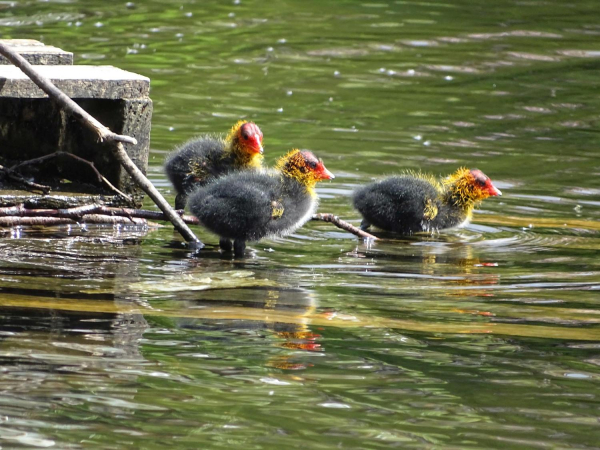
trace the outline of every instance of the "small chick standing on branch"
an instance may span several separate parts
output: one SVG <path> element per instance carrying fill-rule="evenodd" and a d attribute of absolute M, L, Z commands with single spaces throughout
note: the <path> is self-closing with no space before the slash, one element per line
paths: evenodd
<path fill-rule="evenodd" d="M 247 171 L 229 174 L 195 191 L 189 198 L 188 207 L 204 226 L 214 233 L 220 236 L 220 247 L 226 251 L 233 249 L 236 256 L 243 255 L 247 241 L 257 241 L 266 237 L 284 236 L 293 232 L 311 218 L 318 205 L 318 199 L 314 187 L 318 181 L 335 177 L 311 151 L 293 150 L 278 160 L 275 170 Z"/>
<path fill-rule="evenodd" d="M 353 197 L 354 206 L 363 216 L 361 227 L 364 231 L 371 225 L 384 230 L 405 234 L 425 231 L 430 232 L 465 225 L 471 220 L 473 211 L 477 204 L 488 197 L 502 195 L 485 174 L 477 169 L 462 168 L 439 182 L 431 176 L 412 173 L 387 178 L 357 189 Z"/>
<path fill-rule="evenodd" d="M 239 121 L 231 129 L 227 137 L 206 135 L 190 140 L 177 149 L 168 156 L 164 166 L 168 177 L 177 192 L 175 203 L 176 209 L 184 209 L 188 195 L 197 187 L 204 185 L 216 178 L 235 170 L 250 169 L 258 169 L 262 167 L 263 153 L 262 141 L 263 135 L 259 127 L 251 122 Z"/>

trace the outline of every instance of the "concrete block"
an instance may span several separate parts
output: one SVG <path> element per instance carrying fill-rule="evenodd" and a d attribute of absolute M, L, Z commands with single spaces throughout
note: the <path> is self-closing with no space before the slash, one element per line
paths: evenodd
<path fill-rule="evenodd" d="M 36 40 L 22 39 L 5 39 L 0 41 L 12 47 L 32 65 L 73 65 L 73 53 L 65 51 L 56 47 L 46 45 Z M 0 56 L 0 65 L 11 65 L 12 63 L 2 56 Z"/>
<path fill-rule="evenodd" d="M 129 176 L 112 155 L 109 144 L 98 142 L 97 135 L 73 117 L 69 117 L 15 66 L 0 66 L 0 158 L 5 166 L 59 151 L 70 152 L 94 163 L 97 169 L 116 187 L 142 201 L 143 193 L 133 184 Z M 54 84 L 103 124 L 116 133 L 132 136 L 138 141 L 137 145 L 126 144 L 125 149 L 136 165 L 145 173 L 147 169 L 151 128 L 152 102 L 149 96 L 149 78 L 110 66 L 35 66 L 36 70 L 51 79 Z M 81 182 L 94 183 L 87 170 L 82 170 L 81 164 L 61 161 L 61 164 L 45 170 L 44 174 Z"/>
<path fill-rule="evenodd" d="M 68 96 L 72 98 L 127 99 L 145 97 L 149 95 L 149 78 L 111 66 L 95 66 L 78 65 L 74 66 L 33 66 L 39 73 L 47 77 Z M 44 98 L 48 96 L 28 78 L 19 68 L 12 66 L 0 66 L 0 97 L 33 98 Z"/>

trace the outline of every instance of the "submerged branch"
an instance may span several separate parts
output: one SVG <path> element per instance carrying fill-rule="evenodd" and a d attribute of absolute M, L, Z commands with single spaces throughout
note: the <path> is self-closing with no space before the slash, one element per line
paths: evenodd
<path fill-rule="evenodd" d="M 331 223 L 339 228 L 344 230 L 358 237 L 369 239 L 378 240 L 377 237 L 358 228 L 343 220 L 339 219 L 339 217 L 329 213 L 321 213 L 312 215 L 312 220 L 318 221 L 322 221 Z"/>

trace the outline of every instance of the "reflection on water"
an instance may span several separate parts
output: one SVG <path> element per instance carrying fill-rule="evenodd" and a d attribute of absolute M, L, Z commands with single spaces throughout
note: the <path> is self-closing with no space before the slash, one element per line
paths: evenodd
<path fill-rule="evenodd" d="M 227 311 L 238 314 L 238 318 L 227 319 L 181 318 L 176 321 L 177 327 L 185 329 L 206 332 L 224 330 L 235 333 L 231 338 L 233 346 L 238 335 L 255 335 L 269 336 L 273 346 L 291 350 L 274 354 L 265 362 L 266 366 L 289 370 L 303 370 L 309 363 L 305 362 L 306 356 L 302 351 L 321 351 L 318 334 L 312 332 L 309 326 L 310 316 L 315 314 L 317 306 L 314 296 L 311 292 L 303 290 L 277 289 L 242 289 L 226 290 L 208 291 L 206 298 L 187 301 L 185 305 L 186 311 L 199 311 L 202 317 L 202 310 L 208 309 L 214 312 L 219 310 L 223 313 Z M 281 322 L 281 318 L 291 319 Z"/>
<path fill-rule="evenodd" d="M 596 137 L 598 33 L 596 1 L 560 2 L 315 2 L 139 2 L 112 5 L 93 2 L 0 3 L 2 36 L 35 39 L 73 51 L 79 64 L 113 64 L 151 77 L 154 108 L 150 178 L 172 200 L 173 195 L 161 168 L 167 150 L 201 132 L 225 132 L 239 117 L 254 120 L 264 132 L 267 164 L 292 147 L 313 149 L 336 173 L 335 181 L 318 187 L 322 209 L 359 224 L 360 218 L 350 205 L 351 190 L 377 177 L 409 168 L 442 175 L 462 165 L 483 169 L 506 195 L 483 205 L 467 229 L 404 238 L 383 234 L 381 241 L 364 243 L 324 222 L 312 222 L 290 237 L 250 245 L 249 257 L 239 261 L 218 252 L 217 238 L 198 230 L 207 247 L 197 256 L 187 251 L 169 227 L 157 230 L 106 227 L 5 230 L 0 241 L 0 444 L 10 447 L 101 448 L 176 448 L 387 447 L 523 448 L 541 446 L 595 448 L 600 374 L 600 314 L 596 301 L 600 280 Z"/>
<path fill-rule="evenodd" d="M 476 228 L 436 236 L 362 243 L 348 237 L 326 238 L 329 229 L 318 223 L 302 231 L 339 248 L 336 258 L 317 255 L 318 261 L 305 263 L 293 236 L 290 241 L 273 242 L 274 253 L 256 249 L 256 257 L 243 261 L 211 257 L 210 247 L 205 258 L 190 258 L 171 244 L 171 230 L 147 235 L 145 239 L 161 239 L 151 246 L 143 243 L 144 232 L 91 229 L 88 235 L 42 233 L 4 242 L 0 320 L 3 395 L 0 408 L 11 424 L 0 436 L 5 442 L 32 446 L 61 445 L 66 442 L 117 447 L 175 437 L 191 445 L 218 443 L 223 436 L 263 441 L 270 446 L 292 445 L 301 433 L 318 442 L 351 444 L 352 440 L 394 442 L 415 445 L 471 440 L 482 446 L 496 446 L 499 441 L 528 446 L 559 434 L 565 441 L 593 445 L 583 432 L 595 419 L 595 388 L 598 378 L 598 315 L 589 292 L 598 286 L 596 264 L 588 250 L 559 246 L 582 237 L 557 235 L 553 249 L 541 239 L 523 240 L 518 229 L 499 230 L 488 239 Z M 53 271 L 45 261 L 51 256 L 61 262 Z M 514 245 L 519 245 L 522 258 L 515 259 Z M 535 246 L 546 249 L 540 253 L 527 251 Z M 530 264 L 541 270 L 525 270 Z"/>

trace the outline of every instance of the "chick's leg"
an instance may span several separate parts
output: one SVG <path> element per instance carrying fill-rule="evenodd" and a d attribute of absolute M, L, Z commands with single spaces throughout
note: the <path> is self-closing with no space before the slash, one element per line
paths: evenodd
<path fill-rule="evenodd" d="M 245 241 L 236 239 L 233 244 L 234 250 L 234 255 L 237 256 L 243 256 L 245 251 L 246 245 Z"/>
<path fill-rule="evenodd" d="M 226 252 L 230 252 L 232 249 L 232 243 L 229 239 L 223 238 L 219 240 L 219 245 L 222 250 Z"/>

